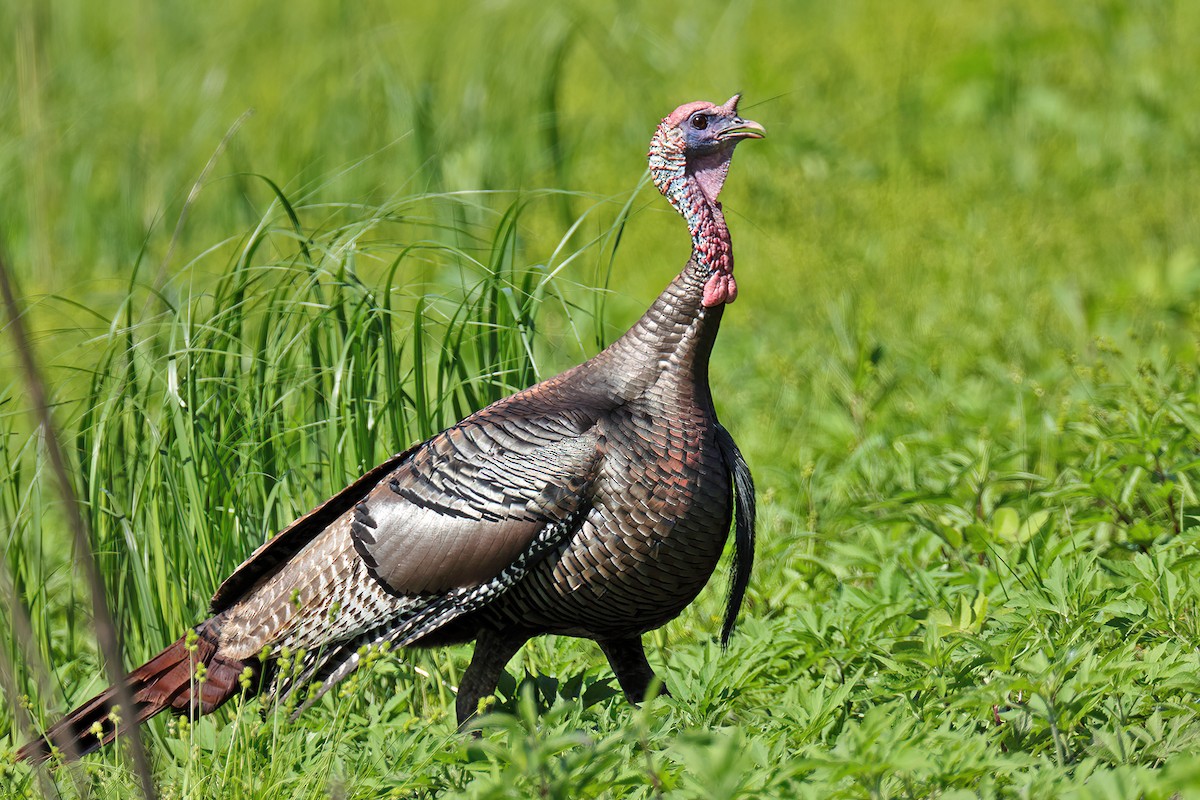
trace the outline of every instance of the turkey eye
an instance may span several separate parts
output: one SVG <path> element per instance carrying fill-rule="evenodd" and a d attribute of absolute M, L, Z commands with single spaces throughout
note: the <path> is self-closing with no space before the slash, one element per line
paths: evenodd
<path fill-rule="evenodd" d="M 694 129 L 703 130 L 707 128 L 708 124 L 708 116 L 701 114 L 694 115 L 691 120 L 691 124 Z"/>

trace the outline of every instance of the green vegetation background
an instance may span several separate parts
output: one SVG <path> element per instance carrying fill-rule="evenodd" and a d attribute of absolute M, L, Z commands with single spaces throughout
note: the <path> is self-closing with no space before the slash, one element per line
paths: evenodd
<path fill-rule="evenodd" d="M 371 464 L 486 401 L 578 361 L 628 325 L 688 256 L 683 227 L 643 181 L 645 146 L 656 120 L 680 102 L 745 92 L 743 110 L 771 134 L 739 149 L 724 198 L 735 241 L 741 297 L 728 313 L 711 372 L 718 410 L 755 469 L 761 502 L 760 557 L 741 628 L 728 652 L 716 645 L 722 575 L 682 617 L 649 638 L 652 658 L 675 696 L 629 709 L 591 644 L 545 639 L 516 658 L 481 743 L 454 735 L 452 690 L 469 648 L 384 657 L 298 721 L 250 703 L 191 725 L 159 719 L 147 733 L 164 797 L 248 797 L 1174 797 L 1200 792 L 1200 567 L 1198 560 L 1200 277 L 1200 5 L 1181 2 L 938 2 L 440 3 L 57 2 L 0 7 L 0 231 L 20 285 L 132 662 L 152 654 L 201 617 L 214 586 L 258 543 Z M 41 724 L 102 687 L 88 610 L 4 331 L 0 331 L 0 529 L 11 592 L 31 614 L 32 642 L 21 641 L 7 597 L 0 644 L 26 694 L 0 703 L 0 753 L 18 745 L 23 704 Z M 66 795 L 135 796 L 136 783 L 116 748 L 55 779 Z M 0 792 L 36 792 L 27 767 L 0 763 Z"/>

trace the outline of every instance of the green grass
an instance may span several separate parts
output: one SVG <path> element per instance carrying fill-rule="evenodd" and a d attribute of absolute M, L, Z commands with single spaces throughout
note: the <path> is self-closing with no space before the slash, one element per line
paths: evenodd
<path fill-rule="evenodd" d="M 162 795 L 178 797 L 1098 797 L 1200 797 L 1200 500 L 1200 95 L 1191 66 L 1200 58 L 1200 9 L 1184 3 L 695 3 L 639 9 L 609 2 L 542 7 L 520 0 L 416 12 L 380 3 L 275 7 L 16 3 L 0 10 L 11 69 L 0 72 L 0 219 L 131 662 L 150 655 L 200 618 L 213 588 L 255 545 L 380 459 L 499 396 L 579 361 L 628 325 L 687 257 L 681 222 L 643 183 L 645 145 L 657 119 L 681 101 L 745 92 L 745 113 L 765 124 L 771 138 L 740 147 L 724 198 L 735 242 L 741 298 L 728 311 L 711 372 L 718 410 L 754 468 L 760 494 L 760 554 L 741 627 L 727 652 L 717 646 L 723 580 L 648 642 L 673 695 L 631 710 L 592 644 L 542 638 L 518 655 L 479 743 L 454 735 L 452 695 L 469 647 L 382 657 L 296 722 L 255 702 L 194 723 L 157 721 L 146 732 Z M 28 699 L 0 701 L 0 754 L 18 744 L 22 703 L 42 722 L 101 687 L 89 610 L 8 344 L 0 348 L 0 516 L 7 573 L 33 624 L 32 653 L 21 643 L 6 599 L 0 645 Z M 54 776 L 64 795 L 137 796 L 137 781 L 118 748 Z M 28 769 L 0 759 L 0 795 L 37 792 Z M 39 689 L 36 661 L 53 666 Z"/>

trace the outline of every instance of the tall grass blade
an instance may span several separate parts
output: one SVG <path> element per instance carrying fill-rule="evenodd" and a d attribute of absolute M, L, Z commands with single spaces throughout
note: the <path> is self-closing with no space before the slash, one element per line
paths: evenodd
<path fill-rule="evenodd" d="M 94 555 L 86 525 L 80 510 L 57 430 L 52 419 L 45 385 L 37 366 L 13 285 L 7 259 L 0 243 L 0 295 L 10 320 L 9 328 L 25 378 L 25 385 L 44 437 L 46 451 L 76 548 L 76 557 L 91 590 L 96 636 L 104 655 L 110 683 L 116 688 L 121 708 L 128 717 L 127 735 L 144 798 L 152 800 L 157 796 L 136 717 L 136 708 L 125 680 L 125 669 L 119 635 L 111 614 L 99 565 Z"/>

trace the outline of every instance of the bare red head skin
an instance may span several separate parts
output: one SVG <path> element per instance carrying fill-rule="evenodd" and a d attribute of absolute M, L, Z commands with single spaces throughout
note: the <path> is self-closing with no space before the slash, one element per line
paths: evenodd
<path fill-rule="evenodd" d="M 766 132 L 759 123 L 741 118 L 736 110 L 741 95 L 735 95 L 722 105 L 701 101 L 681 105 L 661 121 L 652 140 L 648 156 L 653 182 L 686 220 L 693 239 L 693 259 L 710 274 L 704 288 L 703 305 L 710 307 L 734 301 L 738 292 L 733 275 L 733 260 L 731 243 L 718 197 L 728 172 L 734 148 L 741 140 L 763 138 Z"/>

